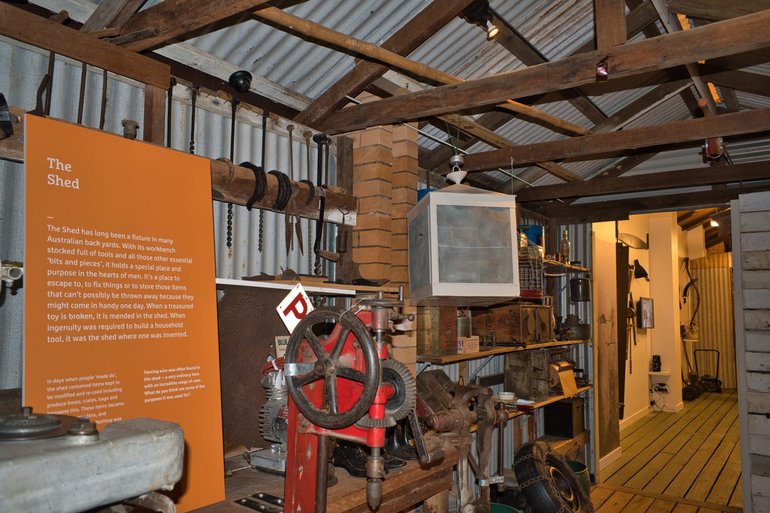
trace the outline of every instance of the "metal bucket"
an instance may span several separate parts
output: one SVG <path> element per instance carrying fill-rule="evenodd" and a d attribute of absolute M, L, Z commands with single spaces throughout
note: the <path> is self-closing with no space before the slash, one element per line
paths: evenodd
<path fill-rule="evenodd" d="M 577 461 L 571 460 L 566 460 L 569 466 L 575 474 L 576 479 L 582 491 L 585 493 L 586 497 L 590 497 L 590 488 L 591 486 L 590 477 L 587 466 Z"/>

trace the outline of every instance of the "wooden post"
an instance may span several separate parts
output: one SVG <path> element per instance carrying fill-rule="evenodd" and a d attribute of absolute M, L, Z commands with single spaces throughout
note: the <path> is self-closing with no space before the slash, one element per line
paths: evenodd
<path fill-rule="evenodd" d="M 149 142 L 159 145 L 163 145 L 165 136 L 165 123 L 166 105 L 165 90 L 159 87 L 150 85 L 145 85 L 144 114 L 143 140 Z"/>

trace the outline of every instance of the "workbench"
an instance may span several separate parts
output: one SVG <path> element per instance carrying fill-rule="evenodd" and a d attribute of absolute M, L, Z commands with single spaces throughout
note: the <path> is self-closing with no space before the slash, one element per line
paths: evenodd
<path fill-rule="evenodd" d="M 383 500 L 376 513 L 397 513 L 418 504 L 431 497 L 451 488 L 453 481 L 453 470 L 458 458 L 456 451 L 450 448 L 445 450 L 444 458 L 438 463 L 426 469 L 422 469 L 417 461 L 409 461 L 405 467 L 389 471 L 383 482 Z M 195 510 L 196 513 L 248 513 L 254 510 L 238 504 L 234 501 L 260 492 L 283 498 L 284 477 L 246 467 L 246 462 L 240 455 L 225 460 L 225 469 L 234 472 L 225 480 L 226 500 Z M 334 472 L 338 483 L 328 488 L 327 513 L 366 513 L 370 512 L 366 499 L 366 478 L 353 478 L 344 469 L 335 467 Z"/>

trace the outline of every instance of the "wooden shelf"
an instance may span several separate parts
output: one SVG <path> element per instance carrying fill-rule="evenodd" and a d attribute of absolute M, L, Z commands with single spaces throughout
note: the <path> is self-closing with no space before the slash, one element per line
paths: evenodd
<path fill-rule="evenodd" d="M 216 278 L 216 288 L 222 290 L 245 288 L 266 288 L 290 290 L 300 282 L 308 294 L 353 296 L 362 292 L 375 292 L 382 291 L 386 293 L 398 293 L 398 288 L 391 286 L 384 286 L 380 287 L 347 285 L 325 282 L 318 280 L 297 281 L 283 280 L 248 280 Z"/>
<path fill-rule="evenodd" d="M 525 405 L 516 405 L 517 413 L 530 413 L 538 409 L 561 400 L 571 398 L 576 395 L 591 389 L 593 385 L 587 385 L 582 387 L 578 387 L 576 393 L 570 396 L 563 395 L 551 396 L 547 400 Z"/>
<path fill-rule="evenodd" d="M 530 414 L 540 408 L 547 405 L 564 399 L 568 399 L 573 397 L 592 388 L 592 385 L 588 385 L 583 387 L 579 387 L 575 395 L 569 396 L 564 395 L 550 396 L 547 400 L 527 405 L 515 405 L 511 403 L 505 403 L 508 417 L 508 420 L 510 420 L 526 414 Z M 471 432 L 475 432 L 477 428 L 474 424 L 469 431 Z"/>
<path fill-rule="evenodd" d="M 550 267 L 553 269 L 562 269 L 569 272 L 589 272 L 592 270 L 590 268 L 579 266 L 574 265 L 553 260 L 545 259 L 543 261 L 544 267 Z"/>
<path fill-rule="evenodd" d="M 579 451 L 587 442 L 589 431 L 584 431 L 572 438 L 565 438 L 552 435 L 545 435 L 538 438 L 538 441 L 546 442 L 553 450 L 565 457 Z"/>
<path fill-rule="evenodd" d="M 417 362 L 424 363 L 429 363 L 439 365 L 445 365 L 470 360 L 476 359 L 519 351 L 531 350 L 552 347 L 564 346 L 582 344 L 589 340 L 568 340 L 566 341 L 553 341 L 538 343 L 527 344 L 526 346 L 501 346 L 483 349 L 477 352 L 464 354 L 428 355 L 417 355 Z"/>

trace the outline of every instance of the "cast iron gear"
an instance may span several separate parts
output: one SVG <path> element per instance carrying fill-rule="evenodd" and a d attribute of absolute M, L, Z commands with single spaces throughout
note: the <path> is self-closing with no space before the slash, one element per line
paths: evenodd
<path fill-rule="evenodd" d="M 356 424 L 361 427 L 393 427 L 397 421 L 407 416 L 410 410 L 415 408 L 417 394 L 416 389 L 416 381 L 410 370 L 401 362 L 389 358 L 381 361 L 381 369 L 382 383 L 391 385 L 394 389 L 394 394 L 387 402 L 385 406 L 385 415 L 383 419 L 371 419 L 367 412 Z"/>

